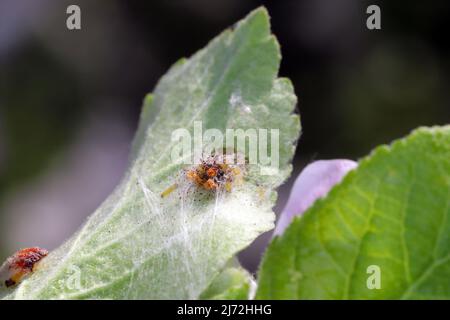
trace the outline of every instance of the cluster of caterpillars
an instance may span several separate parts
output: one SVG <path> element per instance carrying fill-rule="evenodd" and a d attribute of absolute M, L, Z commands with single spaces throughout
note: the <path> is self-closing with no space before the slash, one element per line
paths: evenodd
<path fill-rule="evenodd" d="M 202 159 L 199 165 L 187 171 L 186 176 L 189 180 L 195 183 L 199 187 L 209 190 L 217 190 L 222 187 L 229 192 L 231 191 L 233 183 L 242 178 L 242 171 L 238 166 L 226 163 L 227 158 L 223 156 L 212 156 L 205 159 Z"/>

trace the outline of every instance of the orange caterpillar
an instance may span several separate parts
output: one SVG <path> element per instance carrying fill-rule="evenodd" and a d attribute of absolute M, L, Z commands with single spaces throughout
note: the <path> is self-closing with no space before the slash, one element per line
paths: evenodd
<path fill-rule="evenodd" d="M 18 251 L 6 260 L 6 261 L 0 268 L 0 277 L 2 281 L 6 287 L 10 287 L 15 285 L 19 283 L 23 278 L 34 271 L 37 263 L 43 259 L 44 257 L 48 255 L 48 251 L 44 249 L 37 247 L 28 248 L 22 249 Z"/>

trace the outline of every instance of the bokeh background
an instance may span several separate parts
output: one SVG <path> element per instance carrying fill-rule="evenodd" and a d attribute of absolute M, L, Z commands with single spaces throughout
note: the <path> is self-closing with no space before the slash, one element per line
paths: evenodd
<path fill-rule="evenodd" d="M 272 17 L 272 29 L 280 41 L 283 56 L 280 75 L 292 79 L 299 99 L 298 109 L 301 115 L 303 131 L 294 162 L 295 170 L 292 178 L 281 189 L 276 211 L 280 213 L 288 196 L 293 179 L 307 163 L 317 159 L 340 158 L 357 159 L 367 154 L 375 146 L 403 136 L 418 126 L 450 123 L 450 62 L 448 32 L 450 1 L 426 1 L 301 0 L 264 2 L 248 0 L 215 1 L 211 0 L 149 1 L 89 0 L 0 0 L 0 261 L 19 248 L 36 245 L 53 249 L 73 233 L 112 190 L 123 174 L 144 95 L 152 90 L 160 76 L 180 57 L 189 56 L 202 47 L 213 37 L 261 4 L 266 5 Z M 265 234 L 240 255 L 241 262 L 254 272 L 270 235 Z M 69 4 L 78 4 L 81 8 L 82 31 L 69 31 L 66 27 L 66 9 Z M 377 4 L 381 7 L 382 30 L 371 31 L 366 28 L 366 9 L 369 4 Z"/>

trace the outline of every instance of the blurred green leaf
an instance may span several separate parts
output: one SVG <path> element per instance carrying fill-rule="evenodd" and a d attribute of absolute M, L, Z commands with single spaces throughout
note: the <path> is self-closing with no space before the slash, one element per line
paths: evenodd
<path fill-rule="evenodd" d="M 0 202 L 4 201 L 5 196 L 17 186 L 47 169 L 54 158 L 67 146 L 78 126 L 78 122 L 84 113 L 84 109 L 81 99 L 81 87 L 73 73 L 41 45 L 34 40 L 1 66 L 0 81 L 0 143 L 5 143 L 5 148 L 0 148 L 2 164 L 0 168 Z"/>
<path fill-rule="evenodd" d="M 205 291 L 200 295 L 200 299 L 219 300 L 244 300 L 248 299 L 251 292 L 251 288 L 255 285 L 251 275 L 237 264 L 237 265 L 228 267 L 221 272 L 213 281 Z"/>

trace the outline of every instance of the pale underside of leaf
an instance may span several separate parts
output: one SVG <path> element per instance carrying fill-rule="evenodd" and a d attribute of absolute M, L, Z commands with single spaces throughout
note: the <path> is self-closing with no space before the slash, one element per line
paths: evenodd
<path fill-rule="evenodd" d="M 260 273 L 257 297 L 263 299 L 450 299 L 450 289 L 450 126 L 418 129 L 406 138 L 395 142 L 389 147 L 383 146 L 378 148 L 368 157 L 361 161 L 357 169 L 349 174 L 340 185 L 336 186 L 324 200 L 319 200 L 302 218 L 297 218 L 281 237 L 277 237 L 267 250 Z M 373 272 L 368 266 L 379 266 L 381 288 L 368 286 L 367 281 Z"/>
<path fill-rule="evenodd" d="M 271 209 L 275 198 L 274 189 L 286 179 L 291 170 L 291 161 L 300 129 L 298 116 L 292 115 L 296 100 L 292 86 L 287 79 L 277 79 L 280 56 L 278 43 L 271 34 L 267 11 L 258 8 L 232 30 L 227 30 L 190 58 L 181 60 L 174 65 L 145 100 L 138 131 L 134 142 L 130 166 L 121 183 L 73 237 L 43 260 L 37 271 L 14 290 L 6 293 L 6 298 L 27 299 L 134 299 L 196 299 L 234 255 L 254 240 L 257 236 L 273 227 L 274 214 Z M 185 128 L 191 131 L 196 120 L 203 122 L 203 129 L 212 128 L 276 128 L 280 129 L 280 171 L 275 176 L 262 176 L 250 168 L 243 184 L 235 187 L 231 192 L 212 193 L 200 192 L 187 183 L 165 198 L 161 198 L 160 193 L 176 181 L 183 180 L 185 166 L 171 162 L 170 151 L 174 144 L 171 140 L 171 132 L 178 128 Z"/>
<path fill-rule="evenodd" d="M 256 284 L 253 278 L 247 271 L 240 267 L 238 262 L 235 258 L 234 261 L 227 266 L 212 282 L 206 290 L 201 294 L 200 299 L 217 300 L 243 300 L 252 299 L 252 296 L 256 288 Z"/>

